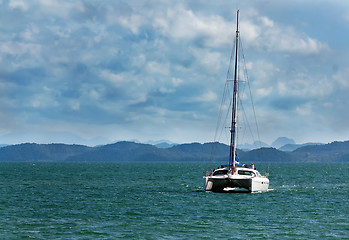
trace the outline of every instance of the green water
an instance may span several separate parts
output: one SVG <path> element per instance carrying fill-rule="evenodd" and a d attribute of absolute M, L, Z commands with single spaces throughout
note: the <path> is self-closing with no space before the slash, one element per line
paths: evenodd
<path fill-rule="evenodd" d="M 248 194 L 227 194 L 203 192 L 202 171 L 209 165 L 205 163 L 25 163 L 10 163 L 0 162 L 0 239 L 349 239 L 349 164 L 345 163 L 300 164 L 282 163 L 260 163 L 255 166 L 262 171 L 269 169 L 270 191 L 266 193 Z M 213 168 L 219 165 L 211 164 Z"/>

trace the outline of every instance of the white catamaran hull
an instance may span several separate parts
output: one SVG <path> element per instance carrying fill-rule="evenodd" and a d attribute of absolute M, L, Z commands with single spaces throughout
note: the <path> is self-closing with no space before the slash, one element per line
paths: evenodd
<path fill-rule="evenodd" d="M 215 192 L 222 192 L 226 191 L 235 190 L 251 192 L 267 192 L 269 185 L 269 179 L 266 177 L 257 177 L 247 178 L 237 175 L 224 175 L 220 176 L 208 176 L 204 177 L 205 190 Z"/>

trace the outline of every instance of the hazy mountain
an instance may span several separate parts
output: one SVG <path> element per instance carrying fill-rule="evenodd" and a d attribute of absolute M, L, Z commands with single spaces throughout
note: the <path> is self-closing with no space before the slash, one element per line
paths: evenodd
<path fill-rule="evenodd" d="M 295 144 L 295 141 L 292 139 L 285 137 L 280 137 L 276 139 L 271 145 L 273 147 L 277 149 L 278 149 L 285 145 L 290 144 Z"/>
<path fill-rule="evenodd" d="M 170 141 L 166 140 L 159 140 L 161 141 L 150 142 L 148 143 L 154 145 L 159 148 L 168 148 L 178 145 L 177 143 L 174 143 Z"/>
<path fill-rule="evenodd" d="M 174 146 L 178 144 L 169 144 L 165 142 L 164 142 L 162 143 L 155 144 L 156 147 L 161 148 L 169 148 Z"/>
<path fill-rule="evenodd" d="M 270 147 L 267 143 L 260 141 L 254 141 L 253 144 L 246 143 L 242 144 L 238 144 L 240 145 L 238 147 L 243 150 L 251 150 L 260 148 L 265 147 Z"/>
<path fill-rule="evenodd" d="M 128 142 L 133 142 L 143 144 L 147 144 L 155 146 L 158 148 L 169 148 L 173 146 L 178 145 L 177 143 L 174 143 L 168 140 L 157 140 L 155 141 L 151 140 L 144 142 L 140 141 L 136 139 L 130 139 L 132 140 L 128 140 Z M 117 142 L 119 142 L 118 140 Z"/>
<path fill-rule="evenodd" d="M 172 141 L 161 139 L 163 140 L 159 140 L 153 141 L 151 140 L 144 143 L 147 144 L 156 145 L 154 146 L 161 144 L 176 145 L 177 145 L 177 143 L 171 142 Z"/>

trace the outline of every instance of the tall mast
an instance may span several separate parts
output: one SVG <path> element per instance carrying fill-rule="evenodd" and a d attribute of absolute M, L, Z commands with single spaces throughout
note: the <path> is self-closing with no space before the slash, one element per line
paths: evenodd
<path fill-rule="evenodd" d="M 230 154 L 229 165 L 235 168 L 236 164 L 236 150 L 237 120 L 237 94 L 238 88 L 237 90 L 238 80 L 238 55 L 239 35 L 239 9 L 237 12 L 236 38 L 235 39 L 235 61 L 234 76 L 233 97 L 232 112 L 232 116 L 231 131 L 230 129 L 231 134 L 230 149 Z"/>

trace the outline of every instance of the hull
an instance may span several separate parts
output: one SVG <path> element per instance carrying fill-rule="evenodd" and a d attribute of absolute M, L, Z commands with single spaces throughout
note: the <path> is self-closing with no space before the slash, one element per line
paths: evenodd
<path fill-rule="evenodd" d="M 265 177 L 259 177 L 255 178 L 252 178 L 251 192 L 264 192 L 268 191 L 269 185 L 269 179 Z"/>
<path fill-rule="evenodd" d="M 265 177 L 261 177 L 243 178 L 237 175 L 232 175 L 230 176 L 226 175 L 217 177 L 213 176 L 208 176 L 204 177 L 205 190 L 215 192 L 226 192 L 226 191 L 230 192 L 235 190 L 239 191 L 252 192 L 264 192 L 268 190 L 269 184 L 269 179 Z"/>
<path fill-rule="evenodd" d="M 206 176 L 208 177 L 204 177 L 204 181 L 205 189 L 206 191 L 219 192 L 223 192 L 223 189 L 227 187 L 229 182 L 228 177 L 216 177 Z"/>

